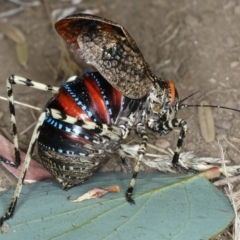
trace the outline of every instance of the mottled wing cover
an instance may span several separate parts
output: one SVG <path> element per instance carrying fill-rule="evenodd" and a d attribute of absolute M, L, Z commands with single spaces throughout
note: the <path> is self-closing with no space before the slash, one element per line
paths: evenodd
<path fill-rule="evenodd" d="M 106 80 L 110 82 L 114 87 L 124 95 L 130 98 L 137 99 L 142 97 L 148 93 L 151 83 L 151 72 L 135 42 L 123 27 L 118 24 L 100 17 L 84 14 L 77 14 L 65 18 L 57 22 L 55 25 L 57 31 L 77 54 L 82 59 L 96 68 Z"/>

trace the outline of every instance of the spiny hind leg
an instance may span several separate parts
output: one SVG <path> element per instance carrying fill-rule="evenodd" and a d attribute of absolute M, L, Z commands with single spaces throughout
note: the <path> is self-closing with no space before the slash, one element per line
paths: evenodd
<path fill-rule="evenodd" d="M 12 217 L 15 208 L 24 182 L 25 176 L 27 172 L 31 159 L 32 154 L 34 150 L 35 145 L 39 135 L 40 129 L 43 123 L 46 116 L 46 112 L 43 112 L 40 116 L 33 132 L 32 137 L 30 141 L 28 149 L 23 165 L 19 179 L 16 187 L 10 204 L 6 212 L 0 219 L 0 226 L 8 219 Z"/>
<path fill-rule="evenodd" d="M 16 84 L 17 85 L 21 85 L 37 89 L 54 93 L 57 93 L 59 88 L 33 81 L 29 79 L 14 75 L 11 75 L 7 80 L 6 82 L 7 92 L 9 103 L 10 117 L 12 125 L 12 130 L 14 147 L 15 157 L 15 161 L 11 161 L 5 158 L 1 157 L 0 160 L 1 161 L 12 166 L 17 168 L 20 165 L 21 161 L 19 149 L 16 121 L 15 110 L 14 101 L 13 90 L 12 85 Z"/>

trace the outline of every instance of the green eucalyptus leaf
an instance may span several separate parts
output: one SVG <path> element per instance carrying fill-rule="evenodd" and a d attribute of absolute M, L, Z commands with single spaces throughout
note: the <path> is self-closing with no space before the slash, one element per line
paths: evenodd
<path fill-rule="evenodd" d="M 135 205 L 131 205 L 126 202 L 124 195 L 129 183 L 131 175 L 119 173 L 98 173 L 83 184 L 67 191 L 62 190 L 57 182 L 53 181 L 40 182 L 24 186 L 15 211 L 14 217 L 6 222 L 10 226 L 7 234 L 1 234 L 1 239 L 25 239 L 92 239 L 169 239 L 173 240 L 200 239 L 208 239 L 224 230 L 234 218 L 234 212 L 228 198 L 209 182 L 204 176 L 200 175 L 152 174 L 140 173 L 137 182 L 134 192 Z M 86 192 L 96 187 L 105 187 L 117 184 L 121 189 L 121 193 L 109 193 L 98 199 L 93 199 L 77 203 L 71 203 L 68 198 L 75 199 Z M 3 213 L 7 208 L 12 196 L 13 191 L 8 191 L 0 194 L 0 212 Z"/>

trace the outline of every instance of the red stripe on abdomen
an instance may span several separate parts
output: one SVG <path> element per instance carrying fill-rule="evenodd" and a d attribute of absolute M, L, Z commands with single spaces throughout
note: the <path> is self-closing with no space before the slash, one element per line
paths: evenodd
<path fill-rule="evenodd" d="M 86 77 L 84 83 L 88 91 L 89 96 L 91 100 L 91 104 L 93 109 L 95 113 L 101 121 L 101 122 L 106 124 L 110 124 L 110 118 L 109 113 L 102 95 L 98 86 L 94 79 L 90 77 Z"/>
<path fill-rule="evenodd" d="M 64 110 L 65 113 L 70 116 L 74 117 L 78 119 L 92 121 L 91 118 L 88 117 L 85 111 L 81 109 L 81 108 L 67 91 L 62 88 L 61 88 L 57 97 L 56 96 L 56 100 Z"/>

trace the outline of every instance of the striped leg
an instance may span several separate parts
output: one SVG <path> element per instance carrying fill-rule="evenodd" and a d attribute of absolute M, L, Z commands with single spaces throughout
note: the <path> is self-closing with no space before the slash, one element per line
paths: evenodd
<path fill-rule="evenodd" d="M 38 137 L 42 123 L 43 123 L 46 116 L 46 112 L 43 112 L 40 116 L 33 132 L 32 136 L 28 149 L 24 162 L 18 182 L 13 196 L 9 207 L 6 212 L 0 219 L 0 226 L 2 226 L 3 222 L 8 219 L 11 218 L 14 212 L 15 207 L 21 191 L 25 177 L 27 171 L 30 163 L 32 154 Z"/>
<path fill-rule="evenodd" d="M 178 139 L 177 144 L 176 150 L 175 150 L 172 162 L 173 167 L 177 170 L 186 173 L 194 173 L 194 174 L 198 173 L 198 171 L 191 168 L 186 168 L 179 164 L 179 157 L 182 147 L 184 138 L 185 138 L 187 130 L 187 124 L 185 120 L 181 119 L 174 119 L 169 122 L 171 123 L 168 123 L 168 126 L 171 126 L 172 128 L 176 127 L 180 127 L 181 129 Z"/>
<path fill-rule="evenodd" d="M 178 169 L 179 170 L 183 170 L 184 172 L 188 172 L 188 169 L 185 168 L 179 164 L 179 157 L 182 147 L 184 138 L 185 138 L 187 130 L 187 124 L 185 120 L 179 119 L 174 119 L 167 125 L 171 125 L 172 128 L 176 127 L 180 127 L 181 129 L 178 139 L 177 144 L 176 150 L 175 150 L 172 162 L 174 168 Z"/>
<path fill-rule="evenodd" d="M 15 158 L 15 162 L 2 158 L 0 160 L 12 166 L 17 168 L 20 164 L 21 162 L 19 150 L 18 140 L 16 122 L 15 112 L 14 101 L 12 85 L 14 84 L 21 85 L 34 88 L 45 91 L 48 91 L 53 93 L 57 93 L 59 88 L 58 87 L 54 87 L 40 83 L 32 81 L 32 80 L 25 78 L 19 76 L 11 75 L 7 80 L 6 84 L 9 103 L 10 115 L 12 126 L 13 140 L 14 144 Z"/>
<path fill-rule="evenodd" d="M 129 186 L 126 192 L 126 200 L 131 204 L 135 204 L 134 200 L 132 199 L 132 195 L 136 180 L 140 167 L 141 162 L 146 152 L 146 148 L 148 139 L 148 137 L 143 125 L 140 122 L 137 127 L 137 132 L 140 136 L 142 140 L 142 141 L 139 147 L 138 153 L 138 157 L 137 162 L 134 169 L 131 181 L 130 182 Z"/>
<path fill-rule="evenodd" d="M 182 119 L 178 119 L 174 118 L 174 119 L 164 122 L 160 124 L 156 122 L 150 120 L 148 121 L 148 125 L 150 129 L 161 134 L 161 135 L 165 135 L 172 131 L 174 127 L 175 128 L 181 128 L 181 130 L 178 138 L 176 150 L 175 150 L 172 162 L 173 167 L 179 171 L 181 171 L 187 173 L 198 173 L 198 171 L 191 168 L 186 168 L 179 164 L 179 157 L 182 147 L 184 138 L 185 138 L 187 130 L 187 123 L 186 121 Z"/>
<path fill-rule="evenodd" d="M 96 133 L 96 135 L 107 137 L 112 140 L 115 141 L 119 141 L 122 137 L 122 133 L 121 129 L 116 126 L 104 124 L 100 124 L 98 123 L 81 120 L 79 120 L 75 118 L 65 114 L 65 113 L 55 109 L 46 108 L 45 110 L 47 115 L 55 119 L 75 125 L 81 126 L 83 128 L 89 130 L 94 130 Z"/>

